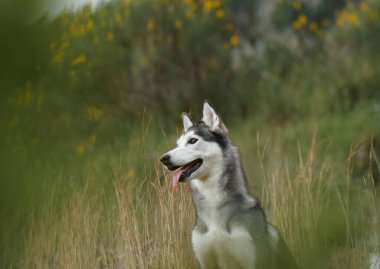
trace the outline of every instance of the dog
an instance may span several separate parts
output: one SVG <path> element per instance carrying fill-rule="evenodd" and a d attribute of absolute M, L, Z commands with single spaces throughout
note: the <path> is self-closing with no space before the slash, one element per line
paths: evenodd
<path fill-rule="evenodd" d="M 195 255 L 202 269 L 292 269 L 298 268 L 296 262 L 277 229 L 266 221 L 266 216 L 258 200 L 248 192 L 246 177 L 242 166 L 237 148 L 231 144 L 228 134 L 228 130 L 215 111 L 206 101 L 203 107 L 203 119 L 195 124 L 186 113 L 182 113 L 184 132 L 177 141 L 177 147 L 163 155 L 160 160 L 166 168 L 174 172 L 172 184 L 176 189 L 180 183 L 190 182 L 193 201 L 196 213 L 196 219 L 192 234 L 192 243 Z"/>

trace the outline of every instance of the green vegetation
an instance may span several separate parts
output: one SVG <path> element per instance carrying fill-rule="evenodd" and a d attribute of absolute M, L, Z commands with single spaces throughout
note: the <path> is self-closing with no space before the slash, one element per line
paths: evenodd
<path fill-rule="evenodd" d="M 239 8 L 236 1 L 202 0 L 143 0 L 111 2 L 93 9 L 89 5 L 76 13 L 64 12 L 55 18 L 44 18 L 31 23 L 24 12 L 14 14 L 0 5 L 1 25 L 0 32 L 0 88 L 0 268 L 197 268 L 191 248 L 190 235 L 194 217 L 188 186 L 182 185 L 178 193 L 170 187 L 170 174 L 159 165 L 158 157 L 173 146 L 180 127 L 179 114 L 187 110 L 197 119 L 204 99 L 210 100 L 229 128 L 232 140 L 240 149 L 252 191 L 261 199 L 270 221 L 279 227 L 302 268 L 368 268 L 370 254 L 380 255 L 380 213 L 378 191 L 380 179 L 379 151 L 380 123 L 380 5 L 375 1 L 320 1 L 319 5 L 298 1 L 277 1 L 268 17 L 274 27 L 264 29 L 259 15 L 253 12 L 261 6 L 255 2 Z M 243 11 L 248 12 L 251 29 L 240 20 Z"/>

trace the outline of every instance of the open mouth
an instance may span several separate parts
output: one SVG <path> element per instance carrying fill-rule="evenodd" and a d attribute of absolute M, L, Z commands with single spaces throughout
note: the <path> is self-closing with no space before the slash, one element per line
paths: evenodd
<path fill-rule="evenodd" d="M 203 162 L 203 160 L 199 158 L 199 159 L 194 160 L 187 164 L 179 168 L 180 169 L 176 171 L 173 177 L 173 187 L 176 188 L 178 187 L 179 183 L 184 181 L 188 178 L 189 178 L 192 173 L 199 169 Z"/>

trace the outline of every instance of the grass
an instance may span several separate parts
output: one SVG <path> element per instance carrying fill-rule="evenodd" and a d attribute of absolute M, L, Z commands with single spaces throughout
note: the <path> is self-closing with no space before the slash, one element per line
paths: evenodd
<path fill-rule="evenodd" d="M 0 139 L 3 143 L 0 150 L 0 268 L 197 268 L 190 242 L 194 213 L 188 185 L 182 185 L 179 192 L 172 191 L 170 176 L 158 163 L 159 154 L 174 146 L 175 130 L 165 131 L 180 108 L 193 110 L 195 115 L 204 98 L 212 101 L 226 121 L 240 121 L 229 127 L 232 139 L 240 149 L 251 189 L 262 202 L 270 222 L 278 226 L 302 268 L 368 268 L 371 255 L 380 255 L 380 216 L 378 188 L 372 181 L 380 181 L 379 153 L 380 135 L 378 45 L 379 6 L 376 1 L 360 1 L 337 10 L 337 18 L 346 13 L 361 20 L 360 26 L 348 22 L 342 27 L 334 18 L 321 35 L 312 36 L 308 33 L 309 25 L 291 31 L 297 36 L 314 39 L 315 44 L 309 48 L 304 44 L 292 49 L 283 46 L 280 42 L 264 41 L 263 52 L 255 53 L 238 68 L 232 68 L 230 60 L 237 38 L 245 38 L 234 25 L 235 19 L 224 5 L 215 10 L 205 10 L 203 1 L 167 1 L 162 5 L 152 5 L 151 0 L 109 3 L 90 13 L 90 6 L 72 14 L 66 12 L 52 20 L 42 20 L 32 26 L 7 26 L 4 31 L 6 44 L 0 51 L 5 55 L 1 83 L 6 90 L 0 92 Z M 157 124 L 149 118 L 145 106 L 161 121 Z M 289 30 L 294 24 L 285 18 L 280 24 Z M 288 10 L 294 8 L 280 0 L 277 5 Z M 305 3 L 301 12 L 313 19 Z M 20 62 L 29 63 L 20 69 Z M 141 129 L 135 124 L 142 121 Z"/>
<path fill-rule="evenodd" d="M 18 253 L 12 261 L 8 256 L 4 268 L 198 268 L 193 253 L 191 243 L 191 231 L 195 217 L 188 185 L 181 185 L 180 191 L 174 191 L 171 186 L 170 174 L 161 167 L 157 160 L 146 153 L 153 150 L 154 157 L 171 145 L 169 141 L 153 144 L 157 135 L 145 130 L 135 138 L 135 142 L 110 154 L 98 153 L 101 158 L 93 156 L 83 177 L 84 184 L 69 184 L 63 172 L 49 196 L 44 199 L 43 206 L 30 212 L 24 234 L 18 242 Z M 266 211 L 268 220 L 279 228 L 301 268 L 368 268 L 371 253 L 378 255 L 380 251 L 379 199 L 376 187 L 371 184 L 371 174 L 363 178 L 365 183 L 354 182 L 349 164 L 356 149 L 352 149 L 346 160 L 334 160 L 334 156 L 317 138 L 317 134 L 310 136 L 310 144 L 295 143 L 296 157 L 287 152 L 287 145 L 277 141 L 262 140 L 261 135 L 257 135 L 257 140 L 251 140 L 247 130 L 237 135 L 232 129 L 232 137 L 242 151 L 243 161 L 248 172 L 251 189 L 258 194 Z M 101 168 L 106 163 L 107 169 Z"/>
<path fill-rule="evenodd" d="M 89 176 L 83 189 L 75 191 L 61 205 L 52 199 L 47 201 L 45 206 L 37 216 L 32 218 L 30 231 L 25 243 L 25 256 L 18 268 L 181 268 L 196 268 L 189 239 L 194 216 L 190 195 L 188 188 L 183 188 L 177 192 L 173 191 L 168 181 L 161 182 L 162 176 L 161 168 L 157 167 L 157 175 L 149 180 L 147 189 L 142 195 L 138 195 L 140 187 L 135 179 L 127 178 L 126 173 L 117 170 L 113 170 L 113 197 L 108 200 L 103 189 L 96 185 L 96 180 Z"/>

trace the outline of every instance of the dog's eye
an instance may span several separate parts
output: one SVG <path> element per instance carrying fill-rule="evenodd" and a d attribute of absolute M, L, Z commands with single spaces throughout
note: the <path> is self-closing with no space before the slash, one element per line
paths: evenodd
<path fill-rule="evenodd" d="M 191 138 L 188 142 L 190 144 L 194 144 L 199 140 L 195 138 Z"/>

